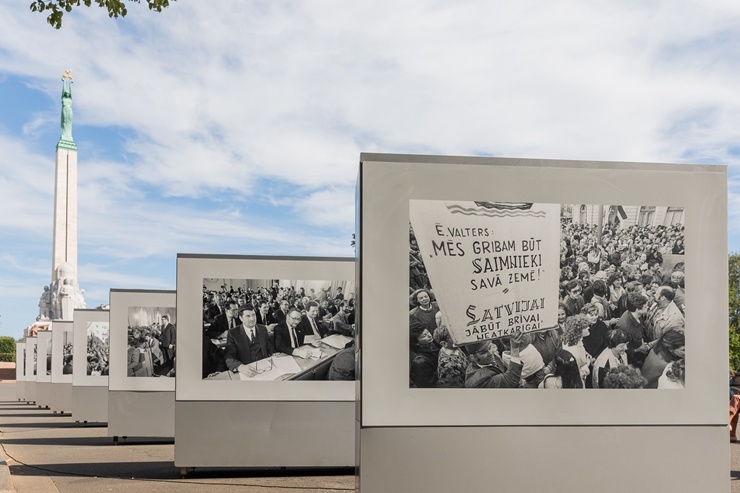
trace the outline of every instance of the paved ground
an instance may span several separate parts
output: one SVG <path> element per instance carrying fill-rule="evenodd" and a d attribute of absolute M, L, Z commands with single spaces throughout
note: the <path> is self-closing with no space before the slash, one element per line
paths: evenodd
<path fill-rule="evenodd" d="M 174 445 L 172 440 L 155 439 L 146 441 L 131 439 L 114 446 L 105 426 L 77 426 L 69 415 L 56 415 L 51 412 L 16 400 L 15 382 L 2 382 L 0 386 L 0 448 L 8 467 L 0 467 L 0 493 L 8 491 L 20 493 L 73 493 L 150 491 L 154 493 L 177 492 L 248 492 L 271 493 L 303 492 L 308 493 L 354 491 L 354 470 L 346 468 L 332 470 L 324 469 L 276 470 L 232 469 L 195 469 L 184 480 L 180 476 L 180 470 L 174 466 Z"/>

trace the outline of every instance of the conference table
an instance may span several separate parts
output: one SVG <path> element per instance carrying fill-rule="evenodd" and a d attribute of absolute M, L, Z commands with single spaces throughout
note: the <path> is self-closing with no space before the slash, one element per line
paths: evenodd
<path fill-rule="evenodd" d="M 248 365 L 260 373 L 251 377 L 239 372 L 225 371 L 212 374 L 205 378 L 209 380 L 245 380 L 249 381 L 268 380 L 276 381 L 281 380 L 287 381 L 300 380 L 324 380 L 329 367 L 335 356 L 352 339 L 344 335 L 334 334 L 317 341 L 314 345 L 305 345 L 297 348 L 296 352 L 306 354 L 311 356 L 306 358 L 295 355 L 286 355 L 282 353 L 278 353 Z"/>

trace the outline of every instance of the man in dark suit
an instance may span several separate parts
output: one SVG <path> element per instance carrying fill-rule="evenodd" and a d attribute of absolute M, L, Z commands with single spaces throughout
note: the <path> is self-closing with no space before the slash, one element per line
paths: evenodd
<path fill-rule="evenodd" d="M 313 335 L 318 339 L 328 336 L 328 329 L 323 324 L 319 317 L 319 304 L 314 301 L 309 301 L 306 305 L 306 313 L 299 325 L 297 330 L 303 332 L 304 336 L 309 335 Z"/>
<path fill-rule="evenodd" d="M 304 333 L 296 330 L 302 318 L 302 313 L 297 309 L 293 308 L 288 311 L 286 320 L 278 323 L 274 330 L 275 338 L 275 345 L 276 351 L 289 355 L 293 354 L 294 350 L 303 345 L 304 341 Z"/>
<path fill-rule="evenodd" d="M 172 365 L 175 356 L 176 340 L 176 327 L 170 323 L 169 316 L 165 313 L 161 318 L 162 328 L 161 339 L 160 337 L 161 348 L 164 355 L 164 365 Z"/>
<path fill-rule="evenodd" d="M 211 323 L 217 315 L 221 313 L 221 310 L 218 304 L 218 295 L 213 291 L 210 296 L 210 301 L 209 305 L 204 308 L 204 323 Z"/>
<path fill-rule="evenodd" d="M 257 312 L 257 323 L 264 326 L 270 325 L 277 322 L 273 318 L 272 314 L 270 313 L 268 301 L 263 300 L 259 302 L 259 308 Z"/>
<path fill-rule="evenodd" d="M 280 308 L 271 314 L 274 322 L 275 323 L 285 322 L 290 305 L 286 299 L 282 299 L 280 302 Z"/>
<path fill-rule="evenodd" d="M 256 375 L 255 369 L 246 365 L 270 356 L 275 352 L 268 335 L 267 330 L 264 326 L 256 324 L 256 313 L 251 305 L 244 305 L 238 308 L 239 317 L 242 324 L 228 331 L 225 358 L 227 367 L 234 372 L 241 372 L 248 376 Z"/>
<path fill-rule="evenodd" d="M 238 306 L 236 302 L 231 299 L 224 304 L 224 312 L 216 316 L 207 331 L 208 338 L 216 339 L 230 329 L 235 327 L 240 324 L 240 322 L 237 317 Z"/>

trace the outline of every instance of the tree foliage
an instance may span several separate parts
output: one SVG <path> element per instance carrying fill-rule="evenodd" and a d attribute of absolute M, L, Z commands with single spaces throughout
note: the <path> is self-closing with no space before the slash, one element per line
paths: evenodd
<path fill-rule="evenodd" d="M 730 368 L 740 370 L 740 253 L 732 253 L 729 257 L 728 269 L 729 287 L 728 285 L 729 303 L 729 359 Z"/>
<path fill-rule="evenodd" d="M 60 29 L 62 26 L 62 20 L 64 13 L 69 13 L 76 7 L 82 5 L 89 7 L 94 4 L 99 7 L 107 9 L 110 18 L 125 17 L 128 12 L 126 6 L 126 0 L 34 0 L 30 5 L 30 11 L 42 13 L 48 12 L 47 21 L 53 28 Z M 160 12 L 170 4 L 170 0 L 146 0 L 149 10 Z M 131 2 L 141 3 L 141 0 L 127 0 Z M 171 0 L 173 2 L 177 0 Z"/>
<path fill-rule="evenodd" d="M 8 362 L 8 361 L 12 362 L 15 361 L 16 343 L 13 337 L 5 336 L 0 336 L 0 361 Z"/>

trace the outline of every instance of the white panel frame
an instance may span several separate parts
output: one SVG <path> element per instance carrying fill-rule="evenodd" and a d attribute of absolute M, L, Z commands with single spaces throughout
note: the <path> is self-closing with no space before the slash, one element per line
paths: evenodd
<path fill-rule="evenodd" d="M 16 382 L 24 382 L 26 379 L 26 369 L 24 364 L 25 346 L 26 348 L 25 342 L 17 342 L 16 345 Z"/>
<path fill-rule="evenodd" d="M 167 291 L 110 289 L 110 346 L 109 391 L 142 391 L 175 392 L 175 377 L 131 377 L 127 376 L 128 322 L 128 313 L 129 307 L 170 307 L 175 308 L 177 304 L 176 292 L 172 290 Z"/>
<path fill-rule="evenodd" d="M 73 386 L 78 387 L 108 387 L 109 375 L 87 375 L 87 325 L 92 322 L 104 322 L 109 323 L 109 311 L 101 310 L 75 309 L 73 318 L 74 332 L 73 361 Z M 79 355 L 85 355 L 82 359 Z"/>
<path fill-rule="evenodd" d="M 355 397 L 355 381 L 230 381 L 202 379 L 202 341 L 203 337 L 202 316 L 203 278 L 247 279 L 277 279 L 355 281 L 355 259 L 342 258 L 272 257 L 178 254 L 177 264 L 178 352 L 176 363 L 176 401 L 353 401 Z"/>
<path fill-rule="evenodd" d="M 402 156 L 363 154 L 361 158 L 358 212 L 361 216 L 358 234 L 361 285 L 360 300 L 361 328 L 361 426 L 472 426 L 501 425 L 726 424 L 727 388 L 726 382 L 727 278 L 727 170 L 725 166 L 678 165 L 424 156 Z M 570 390 L 547 392 L 522 389 L 409 389 L 408 331 L 400 329 L 408 326 L 408 227 L 410 199 L 447 200 L 490 200 L 514 202 L 656 205 L 685 206 L 686 274 L 690 304 L 686 320 L 687 373 L 684 391 Z"/>
<path fill-rule="evenodd" d="M 26 337 L 25 340 L 26 355 L 25 370 L 26 382 L 36 382 L 36 375 L 34 372 L 34 359 L 33 361 L 34 350 L 37 345 L 37 337 Z"/>

